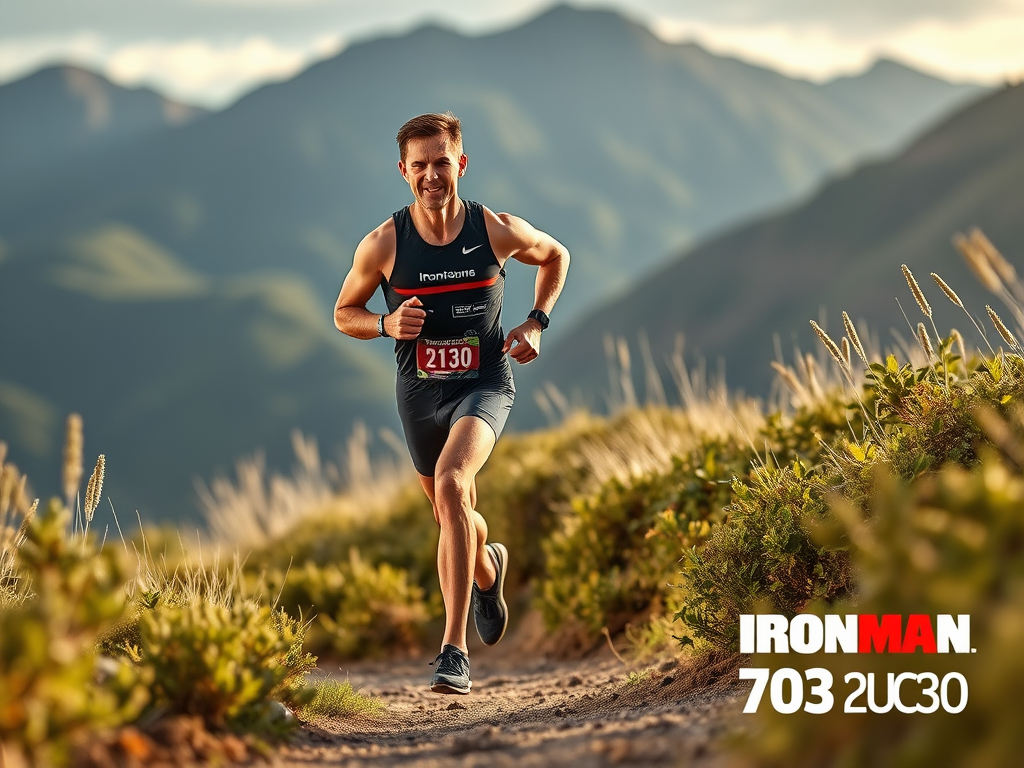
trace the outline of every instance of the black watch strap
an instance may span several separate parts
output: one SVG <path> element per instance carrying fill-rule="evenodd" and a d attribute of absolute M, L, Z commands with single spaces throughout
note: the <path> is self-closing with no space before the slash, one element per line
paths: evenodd
<path fill-rule="evenodd" d="M 550 318 L 546 313 L 539 309 L 533 309 L 528 314 L 528 318 L 536 320 L 540 325 L 542 331 L 547 329 L 550 322 Z"/>
<path fill-rule="evenodd" d="M 379 337 L 388 337 L 389 335 L 386 330 L 384 326 L 384 321 L 385 315 L 381 315 L 379 318 L 377 328 Z"/>

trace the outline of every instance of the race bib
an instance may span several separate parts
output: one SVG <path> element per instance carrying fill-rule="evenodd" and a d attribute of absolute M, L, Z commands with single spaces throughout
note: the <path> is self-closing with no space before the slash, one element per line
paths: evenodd
<path fill-rule="evenodd" d="M 469 336 L 464 338 L 443 340 L 417 339 L 417 378 L 443 379 L 464 378 L 477 378 L 479 374 L 480 358 L 480 342 L 478 336 Z"/>

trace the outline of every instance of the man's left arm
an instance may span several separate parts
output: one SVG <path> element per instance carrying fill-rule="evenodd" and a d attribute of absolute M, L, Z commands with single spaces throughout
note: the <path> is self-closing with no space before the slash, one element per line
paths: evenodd
<path fill-rule="evenodd" d="M 488 234 L 493 250 L 500 259 L 512 258 L 522 263 L 538 267 L 535 285 L 534 310 L 538 310 L 546 317 L 550 314 L 564 285 L 569 265 L 570 257 L 568 250 L 554 238 L 520 218 L 503 213 L 488 216 Z M 513 359 L 522 364 L 529 363 L 539 355 L 541 333 L 544 328 L 538 319 L 529 318 L 509 332 L 505 340 L 503 353 L 509 353 Z"/>

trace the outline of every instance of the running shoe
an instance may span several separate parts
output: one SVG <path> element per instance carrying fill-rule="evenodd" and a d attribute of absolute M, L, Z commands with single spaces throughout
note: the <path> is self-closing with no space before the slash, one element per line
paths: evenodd
<path fill-rule="evenodd" d="M 430 688 L 433 692 L 449 694 L 469 694 L 472 684 L 469 675 L 470 671 L 469 660 L 465 653 L 455 646 L 446 643 L 432 664 L 435 668 L 431 680 Z"/>
<path fill-rule="evenodd" d="M 475 625 L 482 642 L 489 646 L 494 645 L 502 639 L 508 625 L 508 614 L 507 607 L 503 594 L 503 585 L 507 569 L 508 554 L 505 546 L 499 543 L 488 543 L 486 548 L 492 559 L 496 572 L 494 584 L 486 590 L 480 589 L 474 580 L 473 587 L 473 601 Z"/>

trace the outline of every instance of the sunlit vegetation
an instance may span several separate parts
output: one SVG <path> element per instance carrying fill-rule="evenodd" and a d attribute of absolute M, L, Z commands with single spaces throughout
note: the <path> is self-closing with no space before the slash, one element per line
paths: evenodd
<path fill-rule="evenodd" d="M 762 765 L 1010 765 L 1023 746 L 1013 705 L 1024 680 L 1018 649 L 1024 641 L 1024 395 L 1024 291 L 1011 267 L 979 232 L 957 241 L 972 267 L 1006 305 L 1009 324 L 991 307 L 977 320 L 937 274 L 934 283 L 980 334 L 982 348 L 969 350 L 957 330 L 940 336 L 927 295 L 907 268 L 903 275 L 924 320 L 913 329 L 916 345 L 869 351 L 846 314 L 838 341 L 815 324 L 823 348 L 776 367 L 786 400 L 771 408 L 698 382 L 676 361 L 682 406 L 633 404 L 606 418 L 570 411 L 556 428 L 503 438 L 478 480 L 481 512 L 512 554 L 507 590 L 516 617 L 531 609 L 541 614 L 552 649 L 583 653 L 609 641 L 616 653 L 729 653 L 738 649 L 738 615 L 745 613 L 969 613 L 977 654 L 936 659 L 932 668 L 960 671 L 970 682 L 970 708 L 954 719 L 937 714 L 925 723 L 897 717 L 766 716 L 744 759 Z M 159 754 L 170 733 L 188 733 L 199 757 L 237 758 L 267 748 L 304 720 L 375 715 L 382 706 L 316 671 L 316 654 L 344 660 L 421 653 L 435 638 L 441 605 L 435 567 L 437 529 L 429 505 L 402 461 L 371 462 L 366 433 L 353 435 L 345 468 L 325 464 L 312 441 L 296 435 L 297 471 L 290 477 L 268 476 L 258 459 L 241 463 L 235 480 L 220 478 L 203 491 L 210 543 L 190 545 L 156 530 L 98 541 L 92 528 L 107 466 L 98 459 L 80 506 L 82 423 L 72 416 L 66 439 L 63 497 L 41 505 L 29 499 L 25 480 L 0 452 L 0 739 L 9 765 L 62 765 L 85 744 L 98 755 Z M 907 659 L 875 657 L 787 658 L 786 666 L 829 666 L 838 680 L 853 663 L 862 672 L 902 671 Z"/>

